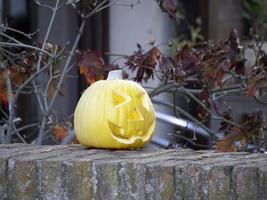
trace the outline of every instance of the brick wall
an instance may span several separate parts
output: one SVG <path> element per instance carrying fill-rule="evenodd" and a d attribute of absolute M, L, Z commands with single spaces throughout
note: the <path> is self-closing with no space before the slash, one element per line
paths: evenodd
<path fill-rule="evenodd" d="M 267 199 L 267 155 L 261 154 L 233 153 L 222 153 L 210 151 L 172 150 L 146 149 L 138 151 L 87 150 L 78 145 L 62 146 L 39 146 L 20 144 L 13 144 L 9 145 L 0 145 L 0 199 L 17 199 L 21 200 L 42 199 L 72 199 L 76 200 L 83 199 L 107 200 L 120 199 L 130 200 L 135 199 L 149 199 L 153 200 L 162 199 L 182 199 L 189 200 L 200 199 L 229 200 L 234 199 L 263 200 Z"/>

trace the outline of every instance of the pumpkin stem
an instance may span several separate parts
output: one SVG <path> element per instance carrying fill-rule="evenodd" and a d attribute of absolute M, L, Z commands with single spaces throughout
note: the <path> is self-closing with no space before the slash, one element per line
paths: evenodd
<path fill-rule="evenodd" d="M 112 70 L 114 71 L 110 71 L 108 74 L 107 80 L 122 80 L 123 78 L 123 71 L 121 70 Z"/>

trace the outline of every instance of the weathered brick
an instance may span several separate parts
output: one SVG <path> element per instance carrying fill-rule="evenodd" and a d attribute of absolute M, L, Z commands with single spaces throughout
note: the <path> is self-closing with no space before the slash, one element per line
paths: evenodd
<path fill-rule="evenodd" d="M 91 179 L 91 165 L 90 161 L 82 160 L 78 162 L 64 162 L 63 164 L 64 170 L 63 179 L 64 185 L 62 189 L 63 190 L 65 191 L 65 195 L 66 199 L 85 200 L 89 199 L 88 200 L 92 199 L 91 182 L 90 177 Z"/>
<path fill-rule="evenodd" d="M 159 200 L 162 199 L 174 199 L 175 189 L 175 165 L 177 164 L 171 161 L 166 161 L 166 162 L 154 167 L 155 179 L 155 195 L 156 193 L 155 199 Z"/>
<path fill-rule="evenodd" d="M 254 166 L 246 166 L 240 165 L 242 166 L 235 166 L 233 170 L 232 176 L 232 180 L 234 185 L 232 185 L 233 191 L 234 194 L 232 196 L 236 197 L 237 200 L 258 200 L 259 194 L 259 183 L 258 168 Z"/>
<path fill-rule="evenodd" d="M 63 170 L 62 162 L 54 161 L 48 161 L 44 160 L 40 166 L 39 164 L 39 168 L 40 190 L 39 188 L 41 200 L 42 199 L 46 200 L 53 199 L 59 199 L 59 200 L 64 198 L 63 184 L 62 179 L 62 168 Z"/>
<path fill-rule="evenodd" d="M 79 200 L 88 199 L 93 199 L 94 195 L 93 193 L 94 187 L 96 183 L 96 177 L 93 177 L 93 172 L 92 165 L 93 161 L 110 158 L 115 156 L 103 152 L 107 151 L 95 150 L 88 150 L 87 154 L 77 155 L 72 158 L 65 159 L 61 159 L 63 162 L 63 179 L 64 187 L 63 185 L 64 194 L 64 198 L 69 199 L 75 199 Z"/>
<path fill-rule="evenodd" d="M 175 200 L 184 200 L 183 186 L 182 183 L 183 179 L 182 181 L 182 175 L 184 166 L 183 162 L 182 165 L 180 162 L 179 164 L 177 163 L 174 169 L 174 175 L 175 181 L 174 179 L 175 184 L 175 188 L 174 197 Z"/>
<path fill-rule="evenodd" d="M 186 151 L 188 150 L 182 151 L 170 150 L 165 152 L 159 151 L 155 151 L 148 154 L 150 155 L 144 154 L 130 157 L 126 160 L 122 162 L 121 167 L 119 171 L 119 181 L 125 184 L 119 184 L 119 190 L 122 197 L 119 199 L 127 199 L 127 195 L 131 199 L 155 199 L 162 195 L 154 195 L 161 191 L 163 193 L 168 191 L 169 187 L 165 188 L 161 187 L 156 187 L 156 184 L 159 180 L 156 173 L 155 174 L 156 167 L 160 162 L 163 166 L 167 161 L 172 162 L 175 157 L 179 154 L 179 156 L 184 156 L 189 154 L 193 151 Z"/>
<path fill-rule="evenodd" d="M 8 175 L 9 173 L 8 181 L 9 195 L 16 199 L 36 199 L 39 195 L 39 190 L 38 185 L 39 187 L 40 178 L 37 167 L 40 160 L 59 156 L 63 154 L 69 154 L 74 148 L 77 152 L 80 150 L 75 147 L 59 146 L 43 146 L 43 148 L 40 148 L 30 151 L 30 155 L 28 154 L 16 154 L 9 158 L 8 163 L 9 168 L 8 169 Z"/>
<path fill-rule="evenodd" d="M 228 165 L 220 166 L 221 165 L 212 167 L 208 176 L 208 199 L 212 200 L 213 199 L 220 200 L 224 200 L 229 198 L 231 194 L 230 195 L 231 179 L 231 174 L 233 166 L 226 166 Z"/>
<path fill-rule="evenodd" d="M 143 199 L 152 200 L 156 199 L 155 186 L 155 168 L 149 164 L 146 164 L 144 167 L 144 187 L 145 191 L 144 196 L 145 198 Z"/>
<path fill-rule="evenodd" d="M 68 195 L 69 196 L 67 192 L 66 191 L 65 180 L 68 181 L 67 176 L 64 170 L 64 169 L 68 169 L 68 160 L 69 160 L 75 157 L 79 157 L 86 156 L 90 155 L 91 152 L 87 150 L 80 149 L 80 151 L 65 151 L 64 154 L 59 154 L 56 156 L 45 159 L 38 161 L 38 166 L 39 180 L 40 180 L 39 184 L 40 198 L 43 199 L 66 199 Z M 67 174 L 70 175 L 71 177 L 71 174 Z M 74 171 L 73 174 L 75 174 Z"/>
<path fill-rule="evenodd" d="M 206 178 L 207 180 L 207 176 L 205 171 L 203 170 L 202 165 L 194 163 L 189 163 L 182 167 L 183 168 L 176 167 L 176 178 L 176 184 L 177 188 L 176 189 L 180 192 L 176 192 L 176 195 L 178 199 L 192 199 L 196 200 L 201 199 L 206 199 L 207 193 L 207 186 L 203 184 Z M 177 181 L 181 185 L 177 186 Z M 208 167 L 210 166 L 206 166 L 204 167 Z"/>
<path fill-rule="evenodd" d="M 8 163 L 6 159 L 1 159 L 0 157 L 0 193 L 2 197 L 0 198 L 7 199 L 7 191 L 8 175 Z"/>
<path fill-rule="evenodd" d="M 260 166 L 258 173 L 259 171 L 259 200 L 266 200 L 267 198 L 267 167 L 265 166 L 261 167 Z"/>
<path fill-rule="evenodd" d="M 93 199 L 97 200 L 98 199 L 108 200 L 110 199 L 115 200 L 119 199 L 118 188 L 119 181 L 118 180 L 118 162 L 94 161 L 93 160 L 92 167 L 92 179 L 91 177 L 93 192 Z"/>
<path fill-rule="evenodd" d="M 36 168 L 35 163 L 34 161 L 16 160 L 10 160 L 8 164 L 9 168 L 9 180 L 8 189 L 9 197 L 12 199 L 29 200 L 33 200 L 37 199 L 37 184 L 38 176 L 36 172 Z"/>
<path fill-rule="evenodd" d="M 122 200 L 129 200 L 142 199 L 140 198 L 141 194 L 137 192 L 140 191 L 140 188 L 143 187 L 143 181 L 141 180 L 139 180 L 143 178 L 142 170 L 139 170 L 138 165 L 131 163 L 127 162 L 127 160 L 119 163 L 118 177 L 119 185 L 118 192 L 119 190 L 119 199 Z M 138 189 L 139 187 L 139 191 Z"/>

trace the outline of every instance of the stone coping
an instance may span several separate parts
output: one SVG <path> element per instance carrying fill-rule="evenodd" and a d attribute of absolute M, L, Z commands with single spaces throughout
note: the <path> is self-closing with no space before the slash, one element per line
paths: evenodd
<path fill-rule="evenodd" d="M 115 151 L 95 149 L 86 149 L 80 145 L 65 145 L 41 146 L 22 144 L 0 145 L 0 199 L 16 199 L 20 200 L 43 199 L 62 199 L 67 200 L 92 199 L 99 200 L 106 199 L 111 200 L 115 199 L 132 200 L 182 199 L 187 200 L 203 199 L 220 200 L 242 199 L 253 200 L 267 200 L 267 155 L 263 154 L 233 153 L 225 153 L 214 151 L 195 151 L 187 149 L 181 150 L 148 149 L 136 150 L 119 150 Z"/>

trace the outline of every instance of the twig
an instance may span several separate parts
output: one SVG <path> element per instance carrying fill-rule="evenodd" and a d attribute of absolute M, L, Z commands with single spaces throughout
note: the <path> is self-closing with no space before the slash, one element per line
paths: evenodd
<path fill-rule="evenodd" d="M 210 145 L 208 145 L 198 144 L 191 139 L 181 135 L 175 134 L 171 134 L 172 137 L 175 137 L 186 140 L 188 142 L 192 145 L 197 147 L 204 148 L 210 148 Z"/>
<path fill-rule="evenodd" d="M 202 103 L 199 99 L 189 92 L 182 86 L 181 85 L 180 90 L 183 92 L 196 102 L 207 112 L 210 114 L 212 113 L 210 109 L 208 109 L 206 105 Z"/>
<path fill-rule="evenodd" d="M 45 54 L 48 55 L 48 56 L 53 58 L 53 55 L 46 51 L 34 46 L 21 43 L 22 44 L 18 44 L 6 42 L 0 42 L 0 46 L 7 47 L 5 46 L 16 47 L 20 47 L 25 48 L 32 49 Z"/>
<path fill-rule="evenodd" d="M 39 123 L 31 123 L 33 124 L 28 124 L 22 127 L 18 128 L 16 128 L 16 131 L 11 132 L 11 135 L 16 134 L 14 133 L 19 132 L 27 129 L 30 128 L 34 127 L 39 125 Z"/>
<path fill-rule="evenodd" d="M 65 139 L 64 137 L 64 140 L 59 144 L 64 145 L 69 144 L 74 140 L 75 136 L 74 130 L 69 130 L 67 135 Z"/>
<path fill-rule="evenodd" d="M 151 99 L 152 98 L 155 96 L 160 94 L 164 92 L 168 92 L 169 90 L 173 88 L 177 88 L 180 87 L 180 84 L 173 82 L 165 84 L 164 84 L 161 86 L 157 88 L 156 89 L 149 92 L 148 93 Z"/>
<path fill-rule="evenodd" d="M 52 15 L 48 26 L 44 40 L 42 45 L 41 50 L 44 50 L 47 44 L 48 39 L 51 32 L 52 26 L 55 20 L 55 18 L 57 11 L 59 3 L 59 0 L 57 0 L 54 8 L 52 8 Z M 41 53 L 38 58 L 37 66 L 37 70 L 41 69 L 40 68 L 41 61 L 43 56 L 42 55 Z M 36 0 L 35 2 L 37 2 Z M 40 5 L 39 3 L 38 5 Z"/>
<path fill-rule="evenodd" d="M 14 131 L 14 132 L 22 142 L 26 144 L 27 143 L 22 136 L 21 136 L 14 123 L 12 123 L 12 124 Z M 13 134 L 12 132 L 11 135 Z"/>
<path fill-rule="evenodd" d="M 6 136 L 6 141 L 4 142 L 9 143 L 11 142 L 11 135 L 12 127 L 14 126 L 12 126 L 15 114 L 14 112 L 13 97 L 13 92 L 11 83 L 10 79 L 9 72 L 8 70 L 5 70 L 5 76 L 7 88 L 8 98 L 8 109 L 9 113 L 8 120 L 8 124 Z"/>
<path fill-rule="evenodd" d="M 174 112 L 176 117 L 179 118 L 180 117 L 178 112 L 176 108 L 177 108 L 176 103 L 177 99 L 176 98 L 176 91 L 177 91 L 176 89 L 173 93 L 173 103 L 174 107 L 173 105 Z"/>
<path fill-rule="evenodd" d="M 132 8 L 140 4 L 141 2 L 141 0 L 136 0 L 135 2 L 127 3 L 116 3 L 116 0 L 115 0 L 113 4 L 115 6 L 129 7 Z"/>
<path fill-rule="evenodd" d="M 44 94 L 45 99 L 46 98 L 50 95 L 48 95 L 51 82 L 58 78 L 59 78 L 63 75 L 62 74 L 58 74 L 56 75 L 50 74 L 50 77 L 48 81 L 47 82 Z M 69 67 L 66 72 L 67 73 L 74 67 L 72 66 L 76 66 L 74 65 L 73 65 Z M 46 109 L 48 109 L 48 105 L 47 100 L 45 104 L 46 104 Z"/>
<path fill-rule="evenodd" d="M 19 44 L 23 44 L 21 42 L 10 36 L 2 32 L 0 34 L 5 37 L 9 39 L 10 40 L 11 40 L 16 43 Z"/>
<path fill-rule="evenodd" d="M 87 18 L 88 16 L 89 18 L 90 14 L 88 14 L 87 17 L 81 19 L 83 20 L 82 21 L 80 26 L 79 31 L 77 35 L 74 43 L 71 50 L 66 62 L 62 71 L 62 75 L 59 80 L 56 87 L 55 91 L 48 106 L 44 115 L 43 115 L 40 128 L 36 142 L 36 143 L 40 145 L 42 142 L 44 135 L 44 131 L 46 124 L 47 116 L 50 111 L 51 110 L 58 95 L 59 91 L 64 79 L 64 75 L 65 75 L 70 64 L 72 60 L 72 58 L 80 40 L 82 34 L 87 21 Z M 95 13 L 95 12 L 96 9 L 91 12 L 91 13 Z"/>
<path fill-rule="evenodd" d="M 14 102 L 16 101 L 20 93 L 24 88 L 27 85 L 38 76 L 44 71 L 49 68 L 54 61 L 52 60 L 50 61 L 42 68 L 31 75 L 27 80 L 23 82 L 17 90 L 14 96 Z M 56 57 L 59 57 L 63 52 L 63 50 L 61 50 L 57 55 Z"/>
<path fill-rule="evenodd" d="M 42 113 L 43 114 L 44 114 L 44 110 L 42 102 L 39 94 L 37 86 L 35 82 L 35 80 L 33 80 L 32 83 L 34 88 L 34 92 L 36 95 L 39 106 Z"/>
<path fill-rule="evenodd" d="M 1 144 L 5 144 L 6 142 L 5 132 L 8 127 L 8 125 L 6 122 L 4 125 L 0 126 L 0 142 Z"/>
<path fill-rule="evenodd" d="M 50 6 L 46 4 L 41 3 L 39 0 L 34 0 L 34 1 L 38 6 L 49 9 L 53 10 L 54 7 Z"/>
<path fill-rule="evenodd" d="M 104 0 L 87 15 L 83 16 L 82 15 L 82 19 L 80 27 L 77 35 L 75 40 L 65 64 L 62 70 L 61 77 L 60 77 L 55 89 L 54 93 L 45 112 L 45 113 L 42 118 L 41 124 L 36 142 L 37 144 L 41 144 L 44 136 L 44 130 L 46 125 L 47 117 L 51 110 L 57 97 L 64 79 L 66 72 L 67 74 L 68 69 L 71 64 L 75 51 L 76 50 L 81 37 L 87 21 L 87 19 L 96 13 L 105 8 L 106 8 L 106 5 L 105 5 L 108 1 L 109 0 Z"/>
<path fill-rule="evenodd" d="M 241 128 L 241 125 L 240 125 L 235 122 L 231 120 L 229 120 L 223 117 L 212 115 L 211 114 L 211 118 L 216 120 L 220 120 L 225 122 L 231 125 Z"/>
<path fill-rule="evenodd" d="M 226 91 L 237 89 L 242 89 L 243 88 L 242 84 L 237 84 L 233 85 L 229 87 L 218 88 L 211 90 L 211 93 L 225 92 Z"/>
<path fill-rule="evenodd" d="M 179 112 L 188 119 L 192 121 L 205 130 L 211 135 L 213 135 L 216 133 L 204 125 L 199 121 L 187 112 L 183 110 L 183 109 L 178 106 L 176 106 L 176 110 Z M 171 108 L 172 110 L 174 105 L 157 99 L 152 99 L 152 102 L 156 104 L 160 104 Z"/>
<path fill-rule="evenodd" d="M 29 39 L 32 39 L 32 35 L 36 34 L 34 33 L 36 32 L 29 34 L 27 34 L 23 32 L 13 28 L 6 26 L 3 24 L 2 25 L 1 23 L 0 28 L 4 28 L 2 29 L 7 30 L 14 32 L 15 33 L 17 33 Z"/>

